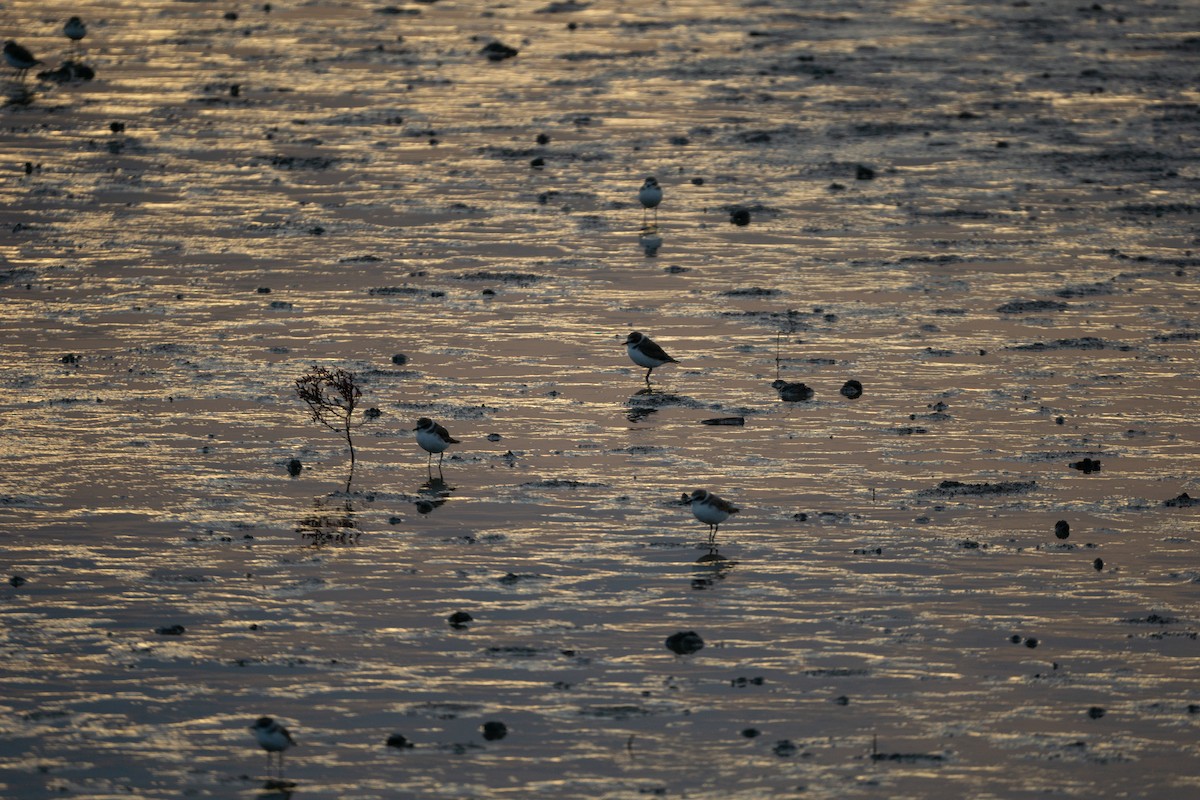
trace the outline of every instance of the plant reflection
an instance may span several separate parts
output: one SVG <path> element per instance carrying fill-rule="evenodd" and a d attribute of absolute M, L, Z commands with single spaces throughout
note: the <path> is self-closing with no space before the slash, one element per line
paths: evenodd
<path fill-rule="evenodd" d="M 299 521 L 296 531 L 314 546 L 319 547 L 331 544 L 357 544 L 360 533 L 355 520 L 355 510 L 350 497 L 344 497 L 339 501 L 329 497 L 314 498 L 313 512 Z"/>
<path fill-rule="evenodd" d="M 439 473 L 438 477 L 431 477 L 418 488 L 419 497 L 414 504 L 419 514 L 428 514 L 445 503 L 455 487 L 447 485 Z"/>
<path fill-rule="evenodd" d="M 724 580 L 728 572 L 738 563 L 719 554 L 717 547 L 713 545 L 706 554 L 697 559 L 694 563 L 692 569 L 692 589 L 697 590 L 704 590 L 712 587 L 717 581 Z"/>

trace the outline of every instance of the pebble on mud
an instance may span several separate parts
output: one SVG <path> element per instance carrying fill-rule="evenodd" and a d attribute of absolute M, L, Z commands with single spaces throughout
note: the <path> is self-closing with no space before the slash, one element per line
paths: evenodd
<path fill-rule="evenodd" d="M 1055 534 L 1056 538 L 1066 540 L 1070 534 L 1070 526 L 1068 522 L 1064 520 L 1058 520 L 1055 525 Z"/>
<path fill-rule="evenodd" d="M 1097 719 L 1102 718 L 1106 714 L 1106 710 L 1102 707 L 1097 706 L 1093 706 L 1088 709 L 1087 715 L 1092 719 Z"/>
<path fill-rule="evenodd" d="M 484 55 L 491 61 L 499 61 L 514 57 L 518 54 L 518 50 L 502 43 L 498 41 L 492 41 L 483 47 L 479 52 Z"/>
<path fill-rule="evenodd" d="M 789 383 L 780 379 L 776 379 L 771 385 L 778 393 L 781 401 L 790 402 L 801 402 L 811 400 L 814 395 L 814 390 L 803 382 Z"/>
<path fill-rule="evenodd" d="M 744 208 L 736 208 L 731 211 L 730 220 L 732 224 L 739 226 L 745 226 L 749 224 L 751 219 L 749 210 Z"/>
<path fill-rule="evenodd" d="M 1039 643 L 1038 639 L 1034 637 L 1027 637 L 1025 640 L 1025 646 L 1032 649 L 1037 647 Z"/>
<path fill-rule="evenodd" d="M 399 366 L 407 365 L 408 361 L 408 356 L 402 353 L 397 353 L 392 356 L 391 359 L 392 364 Z"/>
<path fill-rule="evenodd" d="M 860 164 L 856 165 L 855 176 L 857 180 L 873 180 L 875 177 L 875 170 L 865 165 Z"/>
<path fill-rule="evenodd" d="M 755 738 L 761 735 L 761 731 L 756 728 L 750 727 L 751 728 L 746 728 L 741 731 L 741 735 L 746 738 Z"/>
<path fill-rule="evenodd" d="M 156 634 L 167 636 L 179 636 L 185 633 L 186 630 L 184 626 L 179 624 L 175 624 L 173 625 L 160 627 L 155 630 Z"/>
<path fill-rule="evenodd" d="M 745 424 L 745 418 L 740 417 L 726 417 L 701 420 L 701 424 L 719 426 L 741 426 Z"/>
<path fill-rule="evenodd" d="M 693 631 L 680 631 L 668 637 L 665 641 L 665 646 L 672 651 L 680 655 L 688 655 L 696 652 L 702 649 L 705 645 L 703 639 Z"/>
<path fill-rule="evenodd" d="M 391 734 L 386 741 L 386 746 L 388 747 L 400 749 L 410 749 L 414 747 L 414 744 L 407 739 L 403 734 Z"/>
<path fill-rule="evenodd" d="M 798 751 L 797 745 L 787 739 L 776 742 L 772 749 L 775 755 L 782 758 L 795 756 Z"/>
<path fill-rule="evenodd" d="M 290 476 L 295 477 L 301 473 L 303 469 L 303 464 L 298 458 L 291 458 L 287 464 L 287 470 Z"/>
<path fill-rule="evenodd" d="M 852 379 L 845 382 L 839 391 L 841 395 L 849 399 L 858 399 L 863 394 L 863 385 L 857 380 Z"/>
<path fill-rule="evenodd" d="M 1075 469 L 1082 471 L 1085 475 L 1101 471 L 1101 462 L 1086 457 L 1080 461 L 1071 463 L 1070 466 Z"/>
<path fill-rule="evenodd" d="M 498 721 L 487 721 L 481 727 L 483 738 L 488 741 L 497 741 L 506 737 L 508 733 L 508 729 L 505 723 Z"/>
<path fill-rule="evenodd" d="M 458 629 L 465 628 L 469 622 L 473 621 L 473 617 L 467 612 L 461 611 L 457 611 L 448 616 L 448 622 L 451 627 Z"/>
<path fill-rule="evenodd" d="M 27 579 L 23 577 L 18 575 L 13 575 L 9 580 L 10 585 L 15 588 L 19 588 L 27 583 Z"/>
<path fill-rule="evenodd" d="M 1102 558 L 1096 558 L 1093 562 L 1093 566 L 1096 571 L 1102 571 L 1104 567 L 1104 562 Z"/>

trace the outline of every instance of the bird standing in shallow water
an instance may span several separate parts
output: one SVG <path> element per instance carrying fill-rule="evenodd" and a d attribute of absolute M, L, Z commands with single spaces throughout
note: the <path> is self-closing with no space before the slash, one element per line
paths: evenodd
<path fill-rule="evenodd" d="M 649 209 L 654 209 L 654 227 L 657 227 L 657 208 L 663 198 L 663 190 L 659 185 L 655 177 L 651 176 L 646 178 L 638 193 L 638 199 L 644 208 L 643 223 L 643 228 L 647 228 L 646 219 L 646 215 Z"/>
<path fill-rule="evenodd" d="M 441 454 L 439 458 L 439 470 L 440 470 L 445 451 L 452 444 L 461 442 L 451 437 L 446 428 L 436 423 L 431 418 L 423 417 L 418 420 L 417 425 L 414 429 L 418 444 L 429 453 L 429 467 L 434 453 Z"/>
<path fill-rule="evenodd" d="M 272 753 L 278 753 L 278 775 L 282 777 L 283 767 L 283 754 L 285 750 L 296 744 L 288 730 L 271 717 L 262 716 L 249 729 L 254 732 L 257 742 L 266 752 L 268 773 L 270 772 L 271 758 Z"/>
<path fill-rule="evenodd" d="M 3 51 L 6 61 L 17 70 L 20 78 L 23 83 L 27 71 L 31 68 L 42 63 L 26 48 L 12 40 L 6 40 Z"/>
<path fill-rule="evenodd" d="M 625 344 L 629 358 L 636 364 L 647 368 L 645 380 L 648 387 L 650 376 L 653 369 L 667 363 L 680 363 L 664 351 L 660 346 L 647 336 L 637 331 L 628 334 Z"/>
<path fill-rule="evenodd" d="M 77 48 L 80 41 L 87 35 L 87 27 L 80 17 L 76 16 L 71 16 L 63 27 L 63 32 L 65 36 L 71 40 L 73 48 Z"/>
<path fill-rule="evenodd" d="M 713 544 L 720 524 L 733 514 L 738 513 L 740 509 L 716 495 L 706 490 L 700 489 L 693 491 L 688 498 L 694 516 L 700 521 L 710 525 L 709 538 L 709 545 Z"/>

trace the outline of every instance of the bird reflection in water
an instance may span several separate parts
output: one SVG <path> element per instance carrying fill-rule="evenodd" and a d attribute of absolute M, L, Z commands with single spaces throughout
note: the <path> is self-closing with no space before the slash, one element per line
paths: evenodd
<path fill-rule="evenodd" d="M 296 531 L 312 545 L 318 547 L 333 544 L 357 544 L 361 533 L 357 526 L 354 509 L 351 498 L 345 497 L 336 500 L 330 497 L 319 497 L 314 499 L 313 512 L 299 521 Z"/>
<path fill-rule="evenodd" d="M 656 229 L 640 232 L 638 242 L 644 253 L 646 258 L 655 258 L 663 244 L 663 238 L 660 232 Z"/>
<path fill-rule="evenodd" d="M 715 545 L 709 547 L 709 552 L 694 561 L 692 569 L 692 579 L 691 583 L 694 590 L 704 590 L 712 587 L 717 581 L 724 580 L 730 570 L 738 563 L 719 554 Z"/>
<path fill-rule="evenodd" d="M 448 485 L 440 475 L 436 477 L 431 477 L 418 488 L 419 497 L 414 504 L 419 514 L 428 514 L 445 503 L 455 487 Z"/>

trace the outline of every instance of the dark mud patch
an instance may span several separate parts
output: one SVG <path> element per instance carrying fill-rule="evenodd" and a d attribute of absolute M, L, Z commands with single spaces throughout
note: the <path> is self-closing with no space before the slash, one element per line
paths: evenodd
<path fill-rule="evenodd" d="M 1054 350 L 1113 350 L 1125 352 L 1133 350 L 1132 346 L 1116 342 L 1112 342 L 1098 337 L 1085 336 L 1059 339 L 1049 342 L 1037 342 L 1028 344 L 1012 346 L 1006 349 L 1021 351 L 1038 352 Z"/>
<path fill-rule="evenodd" d="M 1046 300 L 1012 300 L 996 308 L 997 312 L 1004 314 L 1026 314 L 1064 311 L 1070 306 L 1065 302 Z"/>
<path fill-rule="evenodd" d="M 1027 493 L 1037 489 L 1037 481 L 1016 481 L 969 483 L 953 480 L 944 480 L 936 486 L 932 488 L 919 491 L 917 496 L 926 497 L 992 496 L 999 495 L 1015 495 Z"/>

